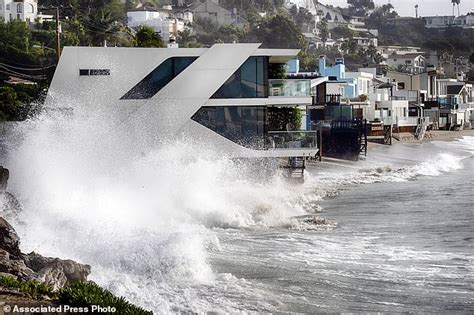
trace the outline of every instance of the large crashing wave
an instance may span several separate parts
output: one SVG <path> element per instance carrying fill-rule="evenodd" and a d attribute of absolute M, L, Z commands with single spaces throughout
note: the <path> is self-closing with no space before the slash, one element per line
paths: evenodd
<path fill-rule="evenodd" d="M 323 171 L 319 173 L 307 172 L 305 184 L 295 185 L 284 180 L 279 173 L 256 172 L 256 166 L 242 161 L 220 157 L 185 140 L 166 142 L 160 147 L 138 152 L 124 134 L 110 132 L 106 122 L 100 124 L 82 119 L 41 117 L 20 127 L 21 140 L 9 154 L 7 166 L 11 171 L 11 189 L 23 205 L 22 221 L 27 223 L 18 229 L 23 241 L 24 250 L 37 250 L 48 255 L 71 258 L 93 265 L 91 279 L 140 305 L 162 312 L 184 310 L 201 312 L 210 310 L 230 312 L 240 308 L 226 299 L 211 301 L 202 294 L 202 290 L 215 291 L 219 283 L 231 284 L 240 281 L 229 275 L 215 273 L 208 261 L 208 251 L 219 251 L 219 241 L 214 228 L 264 228 L 299 224 L 292 218 L 317 211 L 317 202 L 343 185 L 350 184 L 411 180 L 421 175 L 436 175 L 461 168 L 461 159 L 451 154 L 439 154 L 431 160 L 407 167 L 396 167 L 384 165 L 341 172 Z M 273 167 L 261 163 L 257 168 Z"/>

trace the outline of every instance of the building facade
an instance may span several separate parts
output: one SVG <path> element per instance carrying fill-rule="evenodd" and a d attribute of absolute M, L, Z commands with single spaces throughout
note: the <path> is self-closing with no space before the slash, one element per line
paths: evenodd
<path fill-rule="evenodd" d="M 242 26 L 246 24 L 246 20 L 244 19 L 238 14 L 236 8 L 230 11 L 220 6 L 214 2 L 209 0 L 202 2 L 197 2 L 192 4 L 187 8 L 194 14 L 194 19 L 198 18 L 203 19 L 207 19 L 220 25 L 230 24 L 235 25 Z"/>
<path fill-rule="evenodd" d="M 0 0 L 0 15 L 4 20 L 6 22 L 17 19 L 31 23 L 35 22 L 38 14 L 38 0 L 24 0 L 20 1 L 16 0 Z"/>
<path fill-rule="evenodd" d="M 260 44 L 216 44 L 209 48 L 185 48 L 167 49 L 163 48 L 65 47 L 48 92 L 45 107 L 56 108 L 62 106 L 64 98 L 71 100 L 71 111 L 78 114 L 91 112 L 90 104 L 101 104 L 94 108 L 94 114 L 102 121 L 104 116 L 114 133 L 124 133 L 137 152 L 162 145 L 164 141 L 184 138 L 201 147 L 211 149 L 213 153 L 233 157 L 290 157 L 313 156 L 318 152 L 313 132 L 299 131 L 295 133 L 285 127 L 288 121 L 278 121 L 278 112 L 311 106 L 314 102 L 311 95 L 312 79 L 271 79 L 269 69 L 278 64 L 284 63 L 296 56 L 300 50 L 284 49 L 259 49 Z"/>
<path fill-rule="evenodd" d="M 192 13 L 188 12 L 180 12 L 179 17 L 176 17 L 170 6 L 160 9 L 154 9 L 143 7 L 141 7 L 127 12 L 127 26 L 135 31 L 141 25 L 152 27 L 155 31 L 159 33 L 164 41 L 168 42 L 171 37 L 177 37 L 179 32 L 183 31 L 188 23 L 192 22 Z"/>
<path fill-rule="evenodd" d="M 393 69 L 397 70 L 401 70 L 405 72 L 413 74 L 417 74 L 422 73 L 426 71 L 426 58 L 422 55 L 418 53 L 409 53 L 405 54 L 393 54 L 388 57 L 386 61 L 387 65 Z"/>

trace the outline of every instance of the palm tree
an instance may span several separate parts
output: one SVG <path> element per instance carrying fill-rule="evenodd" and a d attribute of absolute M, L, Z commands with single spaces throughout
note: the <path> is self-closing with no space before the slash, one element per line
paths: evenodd
<path fill-rule="evenodd" d="M 460 11 L 459 7 L 460 3 L 460 0 L 451 0 L 453 7 L 453 17 L 455 14 L 455 7 L 457 4 L 458 8 L 458 16 L 460 15 Z"/>

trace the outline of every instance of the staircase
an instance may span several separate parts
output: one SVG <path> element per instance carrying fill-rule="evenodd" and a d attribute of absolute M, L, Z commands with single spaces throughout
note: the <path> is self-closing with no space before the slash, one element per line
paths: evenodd
<path fill-rule="evenodd" d="M 304 179 L 305 162 L 305 158 L 303 157 L 291 157 L 288 159 L 288 163 L 286 167 L 288 169 L 288 173 L 287 174 L 289 178 L 303 181 Z"/>
<path fill-rule="evenodd" d="M 393 124 L 389 124 L 391 125 L 384 125 L 384 144 L 388 145 L 392 145 L 393 129 Z"/>
<path fill-rule="evenodd" d="M 424 137 L 426 133 L 428 125 L 429 125 L 429 119 L 425 118 L 420 118 L 420 120 L 417 126 L 415 134 L 416 139 L 421 140 L 419 141 L 423 140 Z"/>

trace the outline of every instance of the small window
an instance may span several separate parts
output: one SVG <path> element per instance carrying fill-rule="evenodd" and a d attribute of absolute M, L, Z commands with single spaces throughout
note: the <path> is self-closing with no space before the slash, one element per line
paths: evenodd
<path fill-rule="evenodd" d="M 6 5 L 6 10 L 10 10 L 10 5 L 8 2 Z"/>
<path fill-rule="evenodd" d="M 17 6 L 17 13 L 22 13 L 23 12 L 22 3 L 18 3 Z"/>
<path fill-rule="evenodd" d="M 3 10 L 3 4 L 0 3 L 0 10 Z"/>
<path fill-rule="evenodd" d="M 34 6 L 32 4 L 28 4 L 28 8 L 27 12 L 30 13 L 34 13 Z"/>
<path fill-rule="evenodd" d="M 90 69 L 89 75 L 110 75 L 110 69 Z"/>
<path fill-rule="evenodd" d="M 79 75 L 82 76 L 87 76 L 104 75 L 110 75 L 110 69 L 80 69 L 79 71 Z"/>
<path fill-rule="evenodd" d="M 398 89 L 400 90 L 404 90 L 405 88 L 405 83 L 403 82 L 398 82 Z"/>

